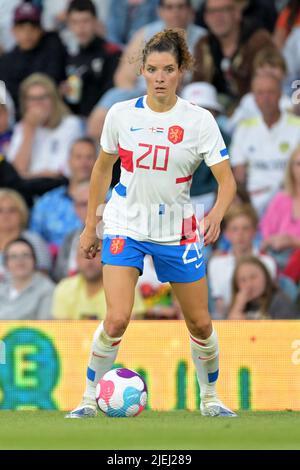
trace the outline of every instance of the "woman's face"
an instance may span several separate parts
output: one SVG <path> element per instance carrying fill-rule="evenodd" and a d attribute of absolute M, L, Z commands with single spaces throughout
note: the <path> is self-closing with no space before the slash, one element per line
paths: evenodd
<path fill-rule="evenodd" d="M 5 197 L 0 199 L 0 232 L 14 232 L 17 230 L 21 230 L 21 215 L 19 209 L 13 200 L 9 197 Z"/>
<path fill-rule="evenodd" d="M 225 232 L 226 236 L 231 243 L 233 247 L 242 249 L 247 250 L 251 250 L 254 237 L 256 232 L 252 222 L 250 218 L 246 215 L 240 215 L 235 217 L 229 222 Z"/>
<path fill-rule="evenodd" d="M 148 95 L 161 101 L 168 99 L 176 94 L 177 87 L 182 74 L 178 67 L 177 61 L 173 54 L 166 52 L 151 52 L 147 58 L 145 64 L 142 68 L 142 73 L 145 78 L 147 85 L 147 91 Z"/>
<path fill-rule="evenodd" d="M 34 258 L 32 252 L 29 246 L 22 242 L 18 242 L 11 245 L 8 249 L 6 256 L 6 261 L 7 269 L 14 279 L 22 279 L 26 278 L 30 276 L 34 273 L 34 265 L 35 267 Z"/>
<path fill-rule="evenodd" d="M 260 267 L 252 263 L 244 263 L 239 267 L 236 280 L 237 280 L 238 291 L 242 291 L 240 290 L 246 291 L 249 298 L 249 301 L 257 299 L 261 297 L 265 291 L 266 287 L 266 281 L 264 273 Z"/>
<path fill-rule="evenodd" d="M 53 109 L 52 100 L 50 95 L 44 86 L 35 84 L 28 88 L 25 99 L 26 106 L 26 111 L 29 112 L 33 110 L 37 112 L 44 118 L 44 123 L 48 120 L 51 115 Z"/>

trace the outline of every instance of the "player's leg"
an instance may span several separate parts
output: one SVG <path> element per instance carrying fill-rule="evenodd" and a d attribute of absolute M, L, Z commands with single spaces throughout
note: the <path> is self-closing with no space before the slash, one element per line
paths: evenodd
<path fill-rule="evenodd" d="M 107 310 L 105 320 L 100 324 L 95 333 L 93 340 L 92 347 L 87 376 L 87 385 L 84 397 L 94 400 L 96 386 L 99 380 L 105 373 L 111 369 L 116 358 L 121 340 L 130 320 L 132 309 L 134 303 L 135 289 L 139 274 L 138 269 L 131 267 L 105 265 L 103 268 L 103 284 L 106 298 Z"/>
<path fill-rule="evenodd" d="M 219 356 L 217 335 L 213 329 L 208 309 L 208 294 L 205 274 L 205 265 L 199 241 L 177 246 L 167 246 L 157 245 L 153 247 L 153 259 L 158 278 L 162 282 L 169 281 L 181 306 L 190 335 L 190 340 L 192 355 L 196 370 L 201 393 L 201 412 L 205 415 L 224 415 L 231 416 L 235 415 L 218 400 L 216 392 L 216 385 L 219 368 Z"/>
<path fill-rule="evenodd" d="M 139 274 L 139 270 L 133 267 L 105 265 L 103 268 L 103 283 L 105 292 L 107 307 L 107 311 L 105 321 L 101 323 L 94 334 L 87 372 L 86 387 L 84 394 L 82 404 L 66 416 L 71 418 L 94 417 L 96 414 L 95 392 L 97 383 L 104 374 L 111 369 L 116 358 L 122 337 L 129 323 L 135 296 L 135 288 Z"/>
<path fill-rule="evenodd" d="M 219 373 L 219 352 L 217 335 L 213 328 L 208 309 L 208 295 L 206 277 L 202 278 L 193 282 L 172 282 L 171 284 L 175 294 L 181 306 L 190 336 L 190 342 L 193 361 L 196 369 L 201 395 L 201 411 L 204 416 L 237 416 L 230 410 L 217 398 L 216 385 Z"/>

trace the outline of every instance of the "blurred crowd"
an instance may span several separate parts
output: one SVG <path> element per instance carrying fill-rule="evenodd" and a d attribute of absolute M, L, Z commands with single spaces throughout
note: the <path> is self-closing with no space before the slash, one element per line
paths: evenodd
<path fill-rule="evenodd" d="M 146 93 L 144 78 L 139 74 L 141 52 L 145 41 L 160 30 L 177 27 L 185 29 L 189 47 L 195 58 L 194 70 L 183 77 L 178 95 L 211 111 L 217 120 L 230 153 L 232 167 L 238 186 L 237 195 L 223 222 L 221 236 L 215 246 L 204 248 L 208 277 L 210 311 L 214 319 L 300 319 L 300 0 L 33 0 L 29 2 L 18 0 L 0 0 L 0 80 L 7 86 L 0 88 L 0 320 L 31 319 L 101 319 L 106 315 L 100 258 L 86 260 L 79 249 L 79 236 L 86 218 L 90 175 L 99 150 L 99 141 L 106 113 L 114 103 L 138 97 Z M 145 257 L 144 272 L 137 283 L 133 317 L 137 319 L 182 319 L 182 312 L 168 285 L 157 280 L 151 258 Z M 191 187 L 191 195 L 199 219 L 212 208 L 216 197 L 216 183 L 209 168 L 202 164 L 195 173 Z M 111 187 L 106 200 L 120 177 L 120 162 L 114 165 Z"/>

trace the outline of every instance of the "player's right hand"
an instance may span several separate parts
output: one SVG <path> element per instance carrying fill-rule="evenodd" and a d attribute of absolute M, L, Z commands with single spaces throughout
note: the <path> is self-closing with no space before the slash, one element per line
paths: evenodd
<path fill-rule="evenodd" d="M 80 248 L 84 255 L 86 259 L 91 259 L 95 257 L 97 253 L 101 251 L 102 247 L 102 240 L 99 240 L 96 235 L 96 231 L 95 230 L 91 231 L 86 226 L 80 236 Z"/>

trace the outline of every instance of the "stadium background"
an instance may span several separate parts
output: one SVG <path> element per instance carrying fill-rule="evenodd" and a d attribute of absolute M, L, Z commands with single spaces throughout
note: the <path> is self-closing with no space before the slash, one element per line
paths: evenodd
<path fill-rule="evenodd" d="M 85 382 L 86 367 L 92 336 L 99 322 L 82 320 L 76 321 L 17 321 L 8 319 L 0 320 L 0 410 L 28 410 L 32 409 L 53 410 L 69 410 L 78 405 Z M 300 410 L 300 321 L 262 320 L 239 321 L 217 320 L 214 324 L 219 336 L 221 353 L 220 362 L 220 377 L 218 388 L 220 396 L 228 406 L 236 410 L 254 411 L 269 410 Z M 149 391 L 148 409 L 164 411 L 185 409 L 192 410 L 199 409 L 199 390 L 190 354 L 187 330 L 182 320 L 167 321 L 141 320 L 131 322 L 121 347 L 116 365 L 135 369 L 145 377 Z M 299 300 L 299 278 L 295 277 L 295 286 L 290 283 L 286 286 L 288 293 L 292 290 L 293 301 Z M 1 149 L 0 154 L 0 177 L 4 176 L 3 164 L 13 166 L 5 158 L 5 152 Z M 273 3 L 283 5 L 277 8 L 278 13 L 288 2 L 279 0 Z M 21 180 L 20 193 L 28 196 Z M 9 172 L 8 177 L 2 185 L 6 187 L 11 180 Z M 289 85 L 285 92 L 291 93 L 290 80 L 286 80 Z M 271 4 L 270 0 L 251 3 Z M 3 150 L 8 145 L 7 140 L 3 140 Z M 56 248 L 47 239 L 48 247 Z M 192 4 L 199 6 L 201 2 L 196 1 Z M 223 251 L 225 242 L 221 246 L 217 247 Z M 17 189 L 16 183 L 12 183 L 12 188 Z M 6 131 L 2 138 L 8 139 Z M 300 259 L 300 250 L 298 250 L 298 263 Z M 21 312 L 16 311 L 16 319 Z M 14 129 L 8 129 L 12 135 Z M 295 115 L 300 110 L 294 109 Z M 53 274 L 49 268 L 49 276 Z M 295 132 L 299 134 L 299 127 Z M 44 2 L 31 2 L 39 4 Z"/>
<path fill-rule="evenodd" d="M 53 409 L 67 410 L 77 405 L 84 383 L 85 371 L 91 339 L 97 323 L 92 321 L 72 322 L 0 322 L 0 336 L 5 344 L 5 350 L 6 366 L 0 364 L 0 409 Z M 226 403 L 232 408 L 242 410 L 300 410 L 300 322 L 270 321 L 234 322 L 219 321 L 215 323 L 221 346 L 221 375 L 218 388 L 221 397 L 226 397 Z M 146 378 L 149 392 L 148 409 L 159 410 L 176 410 L 185 409 L 194 410 L 199 408 L 199 394 L 193 365 L 190 356 L 187 332 L 184 323 L 180 321 L 161 322 L 135 321 L 130 326 L 126 334 L 126 340 L 120 350 L 117 365 L 135 369 Z"/>

